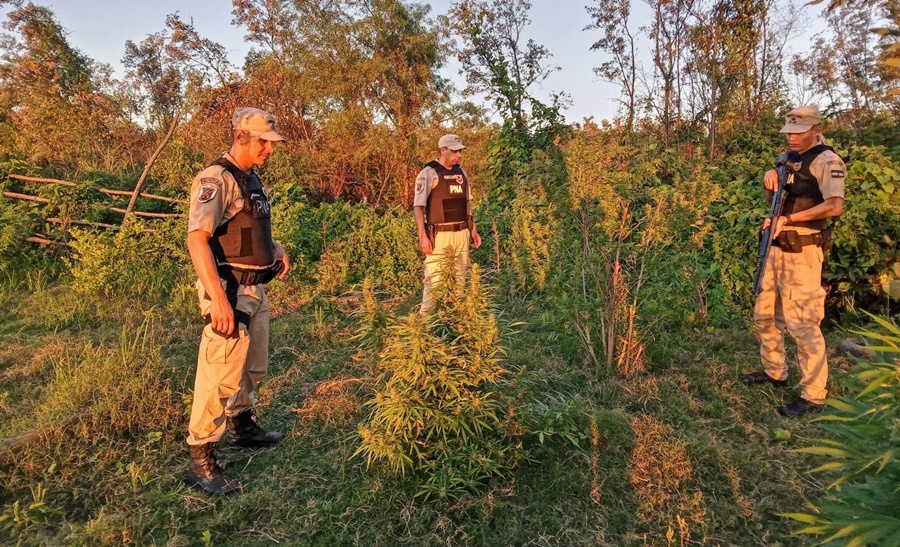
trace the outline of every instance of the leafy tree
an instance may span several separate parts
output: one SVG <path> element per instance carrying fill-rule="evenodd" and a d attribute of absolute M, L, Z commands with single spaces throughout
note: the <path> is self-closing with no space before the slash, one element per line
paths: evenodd
<path fill-rule="evenodd" d="M 150 127 L 164 131 L 189 99 L 189 95 L 199 92 L 211 83 L 227 93 L 235 77 L 223 46 L 200 36 L 191 22 L 185 22 L 176 13 L 166 17 L 166 30 L 149 35 L 138 44 L 130 40 L 126 41 L 122 63 L 128 70 L 126 78 L 130 84 L 133 112 L 144 117 Z"/>
<path fill-rule="evenodd" d="M 591 45 L 591 51 L 602 51 L 608 53 L 612 58 L 593 69 L 596 74 L 619 85 L 625 98 L 623 102 L 626 113 L 626 127 L 629 131 L 633 129 L 637 98 L 636 93 L 638 70 L 636 43 L 636 33 L 629 27 L 629 19 L 631 12 L 631 0 L 596 0 L 595 5 L 585 7 L 593 21 L 583 30 L 599 30 L 603 32 L 602 37 Z"/>
<path fill-rule="evenodd" d="M 247 101 L 267 105 L 289 134 L 288 150 L 300 157 L 300 164 L 284 170 L 305 179 L 310 186 L 326 198 L 344 196 L 377 204 L 386 201 L 412 203 L 412 180 L 423 159 L 422 147 L 433 148 L 432 128 L 436 112 L 442 112 L 447 98 L 447 83 L 437 74 L 445 59 L 445 45 L 438 30 L 427 17 L 429 6 L 394 0 L 296 0 L 292 2 L 273 2 L 258 0 L 234 0 L 235 21 L 249 31 L 247 38 L 261 47 L 248 57 L 247 78 L 238 95 Z"/>
<path fill-rule="evenodd" d="M 525 40 L 523 34 L 530 21 L 527 14 L 532 5 L 526 0 L 462 0 L 452 5 L 443 22 L 462 40 L 462 47 L 456 52 L 467 82 L 466 94 L 484 93 L 493 100 L 498 110 L 518 128 L 525 128 L 524 103 L 540 104 L 529 94 L 529 88 L 546 78 L 559 67 L 547 64 L 551 54 L 545 46 L 538 44 L 532 39 Z"/>
<path fill-rule="evenodd" d="M 107 71 L 69 44 L 64 30 L 49 9 L 29 3 L 9 11 L 4 28 L 12 34 L 5 34 L 0 46 L 0 138 L 9 154 L 60 171 L 81 171 L 101 166 L 126 166 L 133 151 L 124 146 L 132 143 L 133 127 L 127 121 L 121 104 L 104 89 L 103 75 Z"/>

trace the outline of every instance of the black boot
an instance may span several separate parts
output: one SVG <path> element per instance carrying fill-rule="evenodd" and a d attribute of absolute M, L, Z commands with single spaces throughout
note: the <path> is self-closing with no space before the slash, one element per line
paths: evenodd
<path fill-rule="evenodd" d="M 225 478 L 222 469 L 217 463 L 215 452 L 215 443 L 208 443 L 201 445 L 190 445 L 191 463 L 191 468 L 184 481 L 190 486 L 198 488 L 211 495 L 228 495 L 236 492 L 239 488 L 237 482 Z"/>
<path fill-rule="evenodd" d="M 275 445 L 283 439 L 284 435 L 279 432 L 267 432 L 257 424 L 255 413 L 252 409 L 246 409 L 238 414 L 227 418 L 227 428 L 231 444 L 241 447 L 267 447 Z"/>

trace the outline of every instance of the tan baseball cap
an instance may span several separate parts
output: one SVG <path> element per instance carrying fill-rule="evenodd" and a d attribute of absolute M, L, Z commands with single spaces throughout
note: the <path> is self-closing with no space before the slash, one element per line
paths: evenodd
<path fill-rule="evenodd" d="M 447 148 L 454 151 L 462 150 L 466 148 L 463 144 L 461 139 L 458 135 L 452 134 L 446 134 L 440 138 L 438 144 L 438 148 Z"/>
<path fill-rule="evenodd" d="M 790 111 L 785 118 L 785 124 L 780 131 L 782 133 L 804 133 L 821 122 L 821 116 L 818 106 L 807 105 L 798 107 Z"/>
<path fill-rule="evenodd" d="M 235 130 L 241 130 L 248 131 L 252 135 L 258 136 L 262 139 L 269 141 L 281 141 L 285 140 L 282 136 L 275 131 L 275 118 L 270 114 L 257 108 L 249 107 L 244 107 L 236 110 L 233 115 L 232 120 L 232 128 Z"/>

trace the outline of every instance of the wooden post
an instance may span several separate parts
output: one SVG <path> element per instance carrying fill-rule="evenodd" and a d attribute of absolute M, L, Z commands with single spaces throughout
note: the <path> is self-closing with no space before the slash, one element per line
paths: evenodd
<path fill-rule="evenodd" d="M 123 225 L 128 219 L 129 214 L 133 209 L 140 192 L 141 187 L 149 173 L 152 166 L 169 140 L 172 136 L 179 121 L 179 116 L 175 115 L 165 136 L 149 159 L 135 187 L 128 205 L 124 212 Z"/>

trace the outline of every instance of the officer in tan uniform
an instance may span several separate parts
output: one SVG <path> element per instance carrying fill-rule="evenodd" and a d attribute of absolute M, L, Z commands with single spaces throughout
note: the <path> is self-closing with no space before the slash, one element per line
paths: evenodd
<path fill-rule="evenodd" d="M 441 137 L 438 143 L 439 158 L 428 163 L 417 176 L 415 189 L 414 206 L 420 249 L 425 255 L 425 265 L 423 299 L 420 311 L 424 314 L 429 312 L 434 305 L 430 292 L 440 280 L 441 259 L 448 250 L 452 249 L 456 256 L 456 275 L 460 280 L 464 276 L 469 262 L 470 238 L 473 247 L 478 248 L 482 241 L 473 220 L 471 204 L 471 188 L 467 173 L 458 165 L 465 147 L 458 135 L 449 134 Z"/>
<path fill-rule="evenodd" d="M 781 132 L 786 135 L 789 145 L 786 196 L 782 215 L 776 218 L 773 235 L 776 239 L 769 254 L 761 290 L 755 306 L 754 317 L 761 343 L 760 354 L 763 370 L 741 375 L 742 382 L 749 385 L 767 383 L 782 386 L 788 381 L 784 341 L 784 330 L 796 340 L 802 391 L 800 397 L 778 410 L 784 416 L 797 416 L 821 410 L 827 394 L 826 385 L 828 376 L 825 341 L 820 328 L 824 313 L 825 291 L 820 284 L 824 252 L 830 245 L 830 230 L 826 229 L 828 219 L 843 214 L 845 164 L 832 148 L 826 145 L 821 131 L 819 109 L 814 106 L 801 106 L 788 113 Z M 763 184 L 772 193 L 778 188 L 777 171 L 771 169 L 765 173 Z M 769 226 L 768 218 L 762 229 Z"/>
<path fill-rule="evenodd" d="M 275 130 L 273 116 L 257 108 L 239 108 L 232 117 L 232 145 L 229 151 L 195 177 L 191 192 L 187 245 L 198 279 L 197 286 L 202 316 L 206 321 L 201 340 L 187 441 L 193 461 L 185 482 L 212 494 L 227 494 L 237 491 L 237 482 L 225 478 L 216 460 L 214 446 L 227 431 L 232 444 L 243 447 L 272 446 L 283 438 L 282 433 L 265 431 L 256 422 L 252 407 L 257 402 L 254 390 L 266 373 L 268 356 L 269 312 L 264 285 L 275 277 L 284 278 L 290 269 L 289 259 L 281 245 L 272 239 L 269 196 L 254 168 L 263 165 L 274 150 L 275 142 L 284 140 Z"/>

